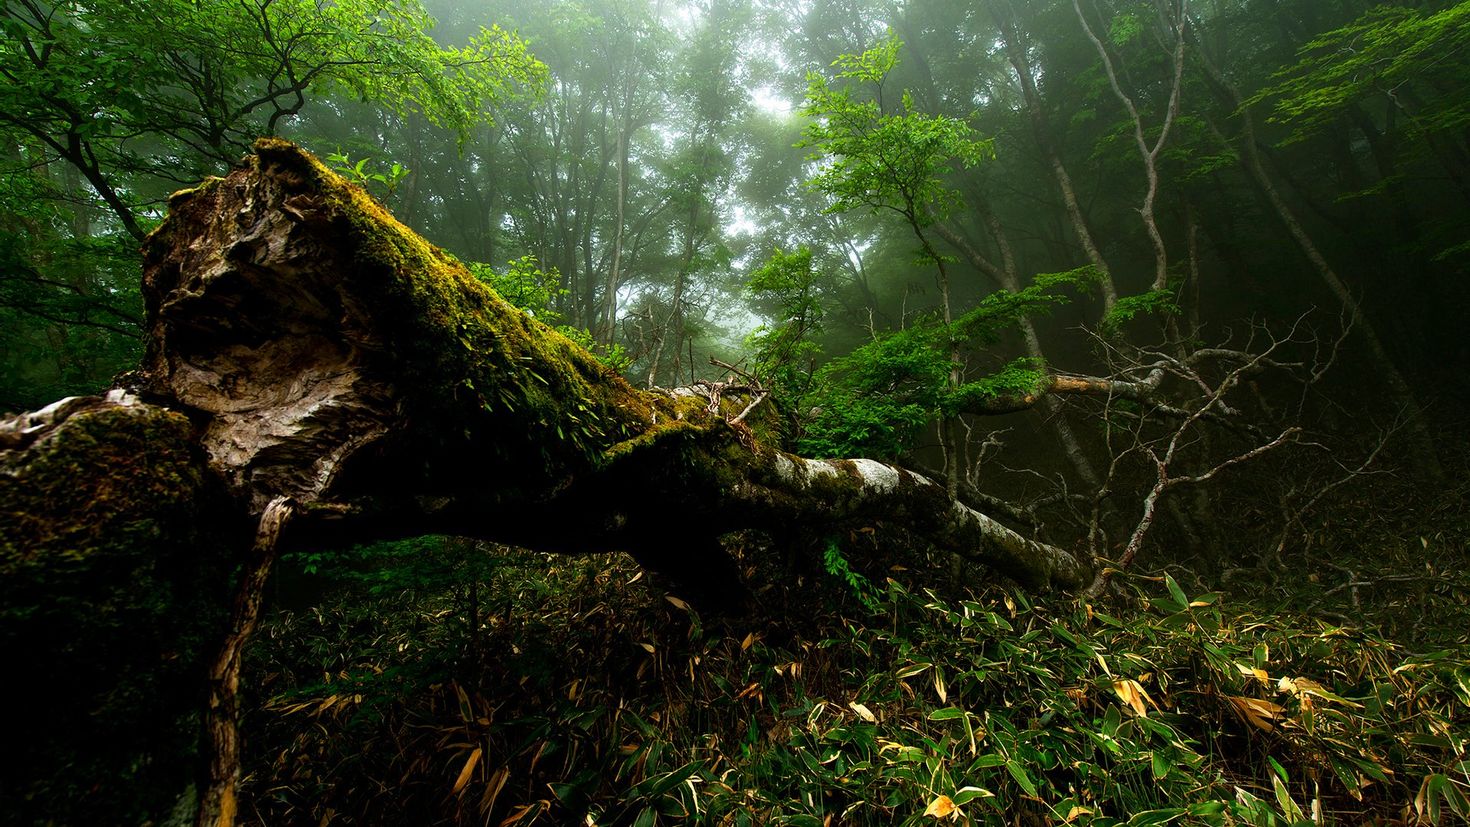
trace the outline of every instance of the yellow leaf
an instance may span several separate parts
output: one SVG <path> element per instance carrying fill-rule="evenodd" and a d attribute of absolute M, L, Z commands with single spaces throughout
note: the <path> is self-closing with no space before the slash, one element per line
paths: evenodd
<path fill-rule="evenodd" d="M 756 636 L 755 632 L 749 632 L 741 644 L 741 650 L 744 651 L 748 649 L 756 640 Z"/>
<path fill-rule="evenodd" d="M 934 673 L 933 681 L 935 690 L 941 703 L 947 703 L 947 691 L 941 674 L 937 668 Z"/>
<path fill-rule="evenodd" d="M 1076 818 L 1081 815 L 1089 815 L 1095 813 L 1092 809 L 1080 806 L 1073 806 L 1066 817 L 1063 823 L 1070 823 Z"/>
<path fill-rule="evenodd" d="M 672 595 L 665 595 L 665 599 L 677 608 L 688 612 L 690 608 L 687 602 L 679 598 Z"/>
<path fill-rule="evenodd" d="M 468 783 L 482 755 L 482 748 L 476 747 L 472 752 L 463 767 L 452 789 L 451 793 L 456 794 L 460 793 Z"/>
<path fill-rule="evenodd" d="M 639 642 L 639 646 L 641 647 L 649 653 L 654 654 L 656 650 L 652 644 L 644 642 Z"/>
<path fill-rule="evenodd" d="M 519 807 L 500 823 L 500 827 L 508 827 L 524 818 L 533 812 L 539 814 L 541 807 L 540 802 L 534 802 Z"/>
<path fill-rule="evenodd" d="M 931 816 L 938 818 L 953 817 L 957 810 L 956 806 L 948 796 L 944 795 L 939 795 L 929 804 L 924 813 L 925 816 Z"/>
<path fill-rule="evenodd" d="M 1273 722 L 1284 712 L 1284 707 L 1271 702 L 1253 698 L 1234 696 L 1226 696 L 1240 716 L 1251 724 L 1265 731 L 1269 732 L 1274 730 Z"/>
<path fill-rule="evenodd" d="M 1254 677 L 1268 686 L 1271 682 L 1268 674 L 1265 670 L 1255 667 L 1247 666 L 1237 662 L 1235 665 L 1240 672 L 1247 676 Z"/>
<path fill-rule="evenodd" d="M 1147 717 L 1147 707 L 1145 701 L 1147 695 L 1138 681 L 1130 679 L 1122 679 L 1111 682 L 1115 693 L 1138 717 Z"/>
<path fill-rule="evenodd" d="M 855 702 L 850 702 L 849 707 L 862 718 L 869 722 L 876 722 L 876 717 L 872 711 L 863 704 Z"/>

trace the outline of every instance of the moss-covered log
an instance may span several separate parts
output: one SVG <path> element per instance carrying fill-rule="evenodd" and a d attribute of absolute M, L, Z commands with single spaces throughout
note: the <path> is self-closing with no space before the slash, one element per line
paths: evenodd
<path fill-rule="evenodd" d="M 213 467 L 253 512 L 280 495 L 302 504 L 298 536 L 336 539 L 443 531 L 565 552 L 624 549 L 690 583 L 728 567 L 665 548 L 714 548 L 694 541 L 749 527 L 782 532 L 885 520 L 1031 584 L 1077 585 L 1085 574 L 1070 554 L 1034 543 L 954 501 L 915 474 L 868 461 L 819 463 L 783 454 L 701 397 L 636 390 L 566 338 L 504 302 L 451 257 L 403 227 L 363 193 L 287 142 L 265 141 L 238 171 L 172 198 L 170 217 L 145 246 L 149 339 L 139 392 L 194 417 Z"/>
<path fill-rule="evenodd" d="M 243 570 L 242 584 L 262 580 L 269 563 L 250 563 L 251 534 L 271 503 L 289 503 L 293 518 L 279 545 L 321 545 L 429 533 L 457 534 L 570 554 L 622 549 L 677 581 L 690 598 L 717 602 L 737 592 L 737 571 L 716 540 L 741 528 L 803 538 L 867 525 L 890 525 L 1036 586 L 1079 587 L 1089 574 L 1068 552 L 1028 540 L 946 495 L 943 487 L 908 471 L 868 460 L 815 461 L 784 453 L 763 439 L 760 424 L 736 421 L 745 405 L 690 394 L 638 390 L 564 337 L 506 303 L 452 258 L 399 224 L 361 191 L 291 144 L 271 139 L 229 175 L 172 197 L 167 221 L 144 243 L 147 350 L 142 368 L 105 399 L 73 400 L 0 426 L 0 549 L 7 662 L 43 658 L 34 687 L 12 698 L 11 708 L 39 721 L 73 720 L 77 731 L 23 739 L 74 756 L 92 731 L 121 746 L 81 776 L 41 760 L 23 779 L 59 774 L 78 787 L 127 776 L 128 767 L 178 774 L 179 733 L 205 693 L 204 666 L 215 663 L 215 687 L 231 684 L 229 664 L 254 620 L 249 610 L 225 619 L 229 570 Z M 172 762 L 153 762 L 154 741 L 171 739 Z M 222 767 L 202 798 L 229 801 L 216 787 L 232 768 Z M 217 805 L 200 823 L 229 824 Z M 40 782 L 19 794 L 58 795 Z M 81 678 L 61 675 L 85 662 Z M 49 681 L 76 689 L 48 693 Z"/>

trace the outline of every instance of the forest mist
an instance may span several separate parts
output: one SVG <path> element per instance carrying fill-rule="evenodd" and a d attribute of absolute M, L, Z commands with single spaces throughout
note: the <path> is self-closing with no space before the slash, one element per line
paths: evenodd
<path fill-rule="evenodd" d="M 169 215 L 279 137 L 301 147 L 502 297 L 659 400 L 697 397 L 745 443 L 816 460 L 862 460 L 935 481 L 949 499 L 1087 574 L 1009 572 L 1011 579 L 886 518 L 820 523 L 794 540 L 763 529 L 721 534 L 739 589 L 702 569 L 614 555 L 559 557 L 483 539 L 434 535 L 290 548 L 272 581 L 257 649 L 247 650 L 241 821 L 260 823 L 925 823 L 942 817 L 979 823 L 1449 823 L 1470 817 L 1466 466 L 1470 459 L 1470 3 L 1444 0 L 332 0 L 2 0 L 0 21 L 0 412 L 37 411 L 61 398 L 143 387 L 138 367 L 161 351 L 157 306 L 145 310 L 142 255 Z M 35 766 L 98 773 L 152 766 L 137 791 L 119 793 L 6 763 L 23 823 L 74 823 L 115 807 L 135 824 L 190 809 L 206 788 L 126 751 L 79 759 L 90 718 L 48 741 L 40 715 L 26 739 L 46 744 Z M 152 690 L 132 690 L 38 699 L 97 710 Z M 30 622 L 31 581 L 13 576 L 6 622 Z M 0 573 L 24 572 L 35 560 L 6 534 Z M 146 754 L 193 753 L 172 709 L 168 744 Z M 1 651 L 21 658 L 37 644 L 6 631 Z M 698 520 L 671 512 L 676 536 Z"/>

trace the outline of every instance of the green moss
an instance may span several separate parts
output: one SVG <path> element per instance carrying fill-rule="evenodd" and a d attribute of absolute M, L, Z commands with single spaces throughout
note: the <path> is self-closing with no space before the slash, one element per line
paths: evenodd
<path fill-rule="evenodd" d="M 194 187 L 177 190 L 169 195 L 167 202 L 170 209 L 178 209 L 197 196 L 212 192 L 225 179 L 215 176 L 208 176 L 199 184 Z"/>
<path fill-rule="evenodd" d="M 0 502 L 6 503 L 6 523 L 0 535 L 0 576 L 16 576 L 23 566 L 50 566 L 63 561 L 82 562 L 128 541 L 128 534 L 151 531 L 157 523 L 192 513 L 192 501 L 202 484 L 201 468 L 189 450 L 190 423 L 181 415 L 153 409 L 115 408 L 74 416 L 49 439 L 36 446 L 20 477 L 0 476 Z"/>
<path fill-rule="evenodd" d="M 989 410 L 1007 401 L 1019 408 L 1030 404 L 1048 386 L 1050 379 L 1041 360 L 1024 357 L 1012 361 L 998 372 L 964 384 L 948 393 L 943 401 L 943 409 L 950 414 Z"/>
<path fill-rule="evenodd" d="M 302 190 L 316 194 L 351 252 L 353 292 L 363 294 L 386 317 L 373 320 L 388 336 L 394 377 L 418 422 L 438 421 L 446 442 L 444 454 L 472 455 L 474 446 L 489 455 L 523 454 L 555 479 L 597 467 L 609 449 L 653 425 L 658 417 L 686 413 L 649 394 L 637 391 L 580 346 L 501 299 L 454 258 L 405 228 L 362 190 L 339 177 L 307 153 L 284 141 L 266 140 L 256 143 L 257 162 L 264 170 L 287 179 L 299 179 Z"/>
<path fill-rule="evenodd" d="M 179 415 L 149 408 L 115 408 L 74 415 L 29 451 L 0 456 L 0 661 L 25 667 L 3 683 L 4 706 L 17 712 L 8 726 L 11 748 L 4 752 L 0 807 L 16 824 L 55 818 L 60 823 L 134 823 L 166 806 L 191 779 L 201 669 L 218 636 L 232 544 L 217 528 L 229 524 L 216 512 L 222 505 L 193 445 L 191 424 Z"/>

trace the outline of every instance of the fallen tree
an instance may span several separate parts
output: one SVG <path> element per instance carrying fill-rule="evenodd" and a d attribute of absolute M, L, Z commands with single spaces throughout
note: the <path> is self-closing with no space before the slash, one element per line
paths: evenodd
<path fill-rule="evenodd" d="M 635 389 L 572 342 L 504 302 L 447 254 L 429 245 L 305 153 L 285 142 L 262 142 L 248 163 L 228 177 L 173 196 L 170 218 L 145 246 L 148 350 L 130 389 L 147 403 L 183 413 L 195 422 L 210 468 L 252 516 L 280 496 L 298 504 L 297 534 L 311 539 L 449 533 L 558 552 L 627 551 L 691 587 L 722 568 L 709 541 L 733 530 L 887 521 L 1032 586 L 1078 586 L 1086 568 L 1065 550 L 1037 544 L 949 498 L 929 480 L 897 467 L 867 460 L 810 460 L 779 451 L 748 421 L 731 424 L 743 402 Z"/>
<path fill-rule="evenodd" d="M 144 243 L 147 350 L 141 368 L 104 397 L 70 400 L 0 423 L 0 492 L 9 512 L 0 533 L 10 610 L 16 619 L 46 617 L 35 606 L 80 607 L 100 584 L 156 566 L 182 599 L 135 595 L 133 602 L 157 606 L 158 636 L 110 651 L 114 681 L 99 676 L 77 703 L 112 697 L 128 675 L 153 674 L 159 662 L 209 673 L 208 724 L 213 760 L 198 823 L 233 822 L 235 688 L 241 649 L 258 615 L 261 586 L 279 549 L 444 532 L 568 554 L 620 550 L 671 579 L 690 598 L 717 604 L 738 591 L 738 572 L 717 541 L 734 530 L 763 529 L 779 540 L 881 523 L 1036 587 L 1076 588 L 1090 580 L 1089 565 L 1063 549 L 1033 541 L 946 494 L 945 487 L 903 468 L 866 459 L 814 461 L 779 450 L 747 400 L 710 394 L 637 390 L 564 337 L 503 301 L 448 255 L 402 226 L 365 195 L 290 143 L 265 140 L 230 176 L 172 196 L 168 219 Z M 19 658 L 38 645 L 76 654 L 110 647 L 87 629 L 68 645 L 19 621 L 8 625 L 4 654 Z M 139 764 L 138 751 L 167 750 L 150 737 L 133 744 L 114 772 Z M 39 689 L 25 700 L 51 707 L 74 701 Z M 221 621 L 231 570 L 238 571 L 232 615 Z M 134 610 L 125 594 L 114 596 L 121 617 Z M 180 614 L 182 604 L 211 607 Z"/>

